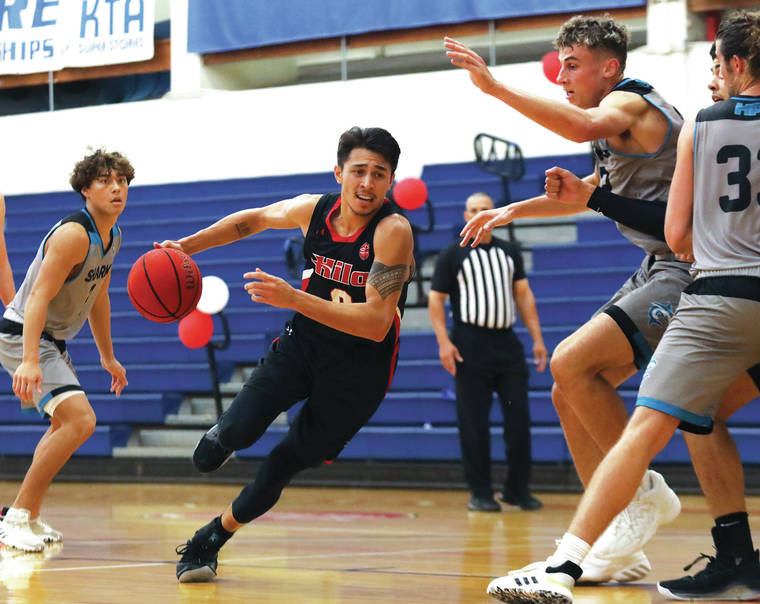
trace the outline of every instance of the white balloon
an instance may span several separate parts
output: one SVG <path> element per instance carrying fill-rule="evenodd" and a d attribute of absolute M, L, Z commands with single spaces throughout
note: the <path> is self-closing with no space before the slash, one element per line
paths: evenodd
<path fill-rule="evenodd" d="M 229 300 L 229 289 L 226 283 L 220 278 L 216 276 L 204 276 L 202 279 L 202 293 L 197 305 L 197 309 L 208 314 L 215 314 L 223 310 L 226 306 Z"/>

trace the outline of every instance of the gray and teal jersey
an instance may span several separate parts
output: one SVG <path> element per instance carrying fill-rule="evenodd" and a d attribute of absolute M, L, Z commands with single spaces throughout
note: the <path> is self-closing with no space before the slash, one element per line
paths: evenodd
<path fill-rule="evenodd" d="M 24 323 L 24 309 L 38 276 L 45 252 L 45 245 L 50 236 L 62 225 L 71 222 L 79 223 L 88 233 L 90 242 L 87 254 L 78 272 L 68 277 L 57 294 L 53 298 L 48 306 L 46 320 L 43 330 L 57 340 L 66 340 L 72 338 L 80 331 L 111 270 L 115 256 L 120 248 L 122 239 L 121 230 L 115 224 L 110 233 L 110 241 L 106 242 L 102 241 L 92 217 L 85 208 L 61 220 L 52 227 L 41 243 L 34 259 L 28 268 L 25 278 L 16 295 L 5 311 L 4 318 L 19 323 Z"/>
<path fill-rule="evenodd" d="M 693 246 L 698 277 L 726 275 L 744 275 L 760 277 L 760 96 L 738 96 L 699 111 L 695 123 L 693 147 L 694 183 Z"/>
<path fill-rule="evenodd" d="M 650 85 L 639 80 L 625 78 L 613 90 L 639 94 L 642 98 L 661 112 L 668 121 L 668 129 L 663 141 L 657 150 L 648 154 L 630 154 L 617 151 L 609 147 L 604 139 L 592 140 L 592 148 L 595 160 L 595 168 L 600 188 L 624 197 L 653 201 L 667 202 L 670 185 L 675 166 L 678 137 L 683 123 L 683 118 L 676 108 L 663 99 L 659 93 Z M 665 242 L 655 237 L 618 223 L 618 228 L 626 238 L 649 253 L 659 255 L 671 253 Z"/>

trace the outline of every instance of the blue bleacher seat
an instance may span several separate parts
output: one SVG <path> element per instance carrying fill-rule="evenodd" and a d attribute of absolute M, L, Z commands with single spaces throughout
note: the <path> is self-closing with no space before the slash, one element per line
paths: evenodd
<path fill-rule="evenodd" d="M 157 425 L 177 410 L 185 393 L 210 391 L 211 385 L 205 350 L 187 350 L 178 340 L 176 324 L 155 324 L 141 317 L 133 308 L 126 293 L 126 276 L 133 262 L 157 241 L 185 236 L 231 212 L 268 203 L 304 192 L 330 192 L 338 190 L 332 172 L 311 174 L 131 187 L 127 208 L 120 222 L 125 242 L 113 268 L 111 288 L 112 329 L 116 354 L 126 367 L 129 385 L 119 399 L 108 392 L 111 380 L 99 365 L 99 357 L 88 326 L 68 347 L 99 419 L 96 434 L 80 452 L 85 455 L 110 455 L 111 447 L 126 442 L 131 425 Z M 451 376 L 441 368 L 432 329 L 419 332 L 403 331 L 397 373 L 387 397 L 371 421 L 348 446 L 340 458 L 455 460 L 460 458 Z M 546 343 L 550 351 L 594 313 L 639 265 L 644 254 L 626 241 L 610 220 L 578 220 L 576 244 L 533 245 L 530 283 L 536 297 Z M 226 247 L 212 249 L 195 256 L 203 274 L 223 277 L 230 287 L 230 303 L 225 311 L 232 333 L 230 348 L 216 353 L 221 379 L 228 379 L 237 365 L 256 363 L 293 312 L 254 304 L 243 289 L 243 273 L 256 267 L 289 278 L 283 255 L 283 242 L 298 231 L 268 231 Z M 432 232 L 419 234 L 417 242 L 423 254 L 430 254 L 451 243 L 462 223 L 463 200 L 474 191 L 488 192 L 499 204 L 502 191 L 498 177 L 483 172 L 474 162 L 425 166 L 423 173 L 436 218 Z M 7 197 L 6 241 L 16 281 L 19 285 L 43 235 L 57 219 L 81 207 L 81 199 L 70 191 Z M 551 374 L 530 369 L 533 449 L 537 461 L 571 463 L 550 397 Z M 0 454 L 30 454 L 45 424 L 38 416 L 22 413 L 10 391 L 10 378 L 2 373 L 0 404 Z M 516 200 L 542 194 L 545 170 L 557 164 L 584 176 L 592 171 L 591 154 L 527 158 L 525 178 L 511 184 L 511 196 Z M 760 460 L 760 448 L 754 446 L 760 411 L 748 405 L 731 421 L 732 430 L 747 461 Z M 239 455 L 243 457 L 262 457 L 282 436 L 284 427 L 274 425 L 260 441 Z M 492 453 L 495 460 L 503 460 L 499 406 L 492 409 Z M 658 460 L 684 462 L 689 459 L 680 436 L 663 451 Z M 629 409 L 633 406 L 640 375 L 625 382 L 621 393 Z M 526 329 L 518 324 L 515 328 L 529 357 L 532 343 Z M 427 225 L 426 212 L 407 212 L 412 224 Z M 217 319 L 215 341 L 222 339 Z"/>

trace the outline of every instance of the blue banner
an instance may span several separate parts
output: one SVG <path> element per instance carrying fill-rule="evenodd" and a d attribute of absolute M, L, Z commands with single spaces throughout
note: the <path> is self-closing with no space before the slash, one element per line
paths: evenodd
<path fill-rule="evenodd" d="M 189 0 L 188 51 L 202 54 L 265 46 L 307 40 L 336 37 L 379 31 L 402 29 L 475 21 L 605 9 L 645 6 L 647 0 L 578 0 L 570 5 L 564 0 L 524 0 L 520 2 L 499 0 L 385 0 L 378 2 L 359 2 L 355 0 Z"/>

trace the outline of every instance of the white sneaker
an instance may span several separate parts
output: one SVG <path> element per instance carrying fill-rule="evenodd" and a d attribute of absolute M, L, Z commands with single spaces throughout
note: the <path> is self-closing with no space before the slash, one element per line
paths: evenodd
<path fill-rule="evenodd" d="M 545 573 L 546 562 L 539 562 L 527 566 L 517 571 L 511 571 L 506 575 L 493 580 L 487 588 L 487 594 L 502 602 L 516 604 L 524 604 L 534 602 L 538 604 L 572 604 L 573 600 L 571 589 L 574 584 L 574 580 L 570 575 L 563 573 Z"/>
<path fill-rule="evenodd" d="M 630 556 L 643 549 L 644 545 L 652 538 L 660 525 L 669 523 L 677 517 L 681 509 L 680 501 L 674 491 L 669 488 L 661 474 L 648 469 L 642 485 L 634 498 L 624 510 L 616 516 L 594 545 L 590 553 L 596 557 L 608 560 Z"/>
<path fill-rule="evenodd" d="M 622 583 L 640 580 L 652 571 L 651 564 L 642 550 L 631 555 L 608 559 L 599 558 L 590 552 L 583 561 L 581 565 L 583 573 L 578 583 L 605 583 L 611 581 Z"/>
<path fill-rule="evenodd" d="M 3 519 L 0 523 L 0 540 L 4 545 L 25 551 L 32 552 L 42 551 L 44 548 L 44 543 L 42 539 L 33 533 L 29 521 L 30 510 L 22 509 L 10 508 Z"/>
<path fill-rule="evenodd" d="M 33 533 L 43 540 L 44 543 L 57 543 L 62 541 L 62 532 L 54 529 L 40 517 L 30 520 L 29 524 Z"/>

